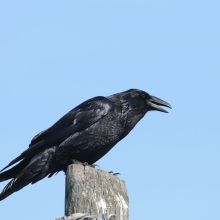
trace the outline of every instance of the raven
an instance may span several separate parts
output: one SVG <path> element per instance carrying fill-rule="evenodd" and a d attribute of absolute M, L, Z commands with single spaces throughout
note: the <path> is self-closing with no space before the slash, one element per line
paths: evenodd
<path fill-rule="evenodd" d="M 0 201 L 4 199 L 13 193 L 21 189 L 30 183 L 35 183 L 47 176 L 50 177 L 55 173 L 62 171 L 66 172 L 67 166 L 76 161 L 83 163 L 87 163 L 91 165 L 101 158 L 113 147 L 129 133 L 148 111 L 155 110 L 168 113 L 161 106 L 165 106 L 171 108 L 170 104 L 143 91 L 136 89 L 131 89 L 124 92 L 118 93 L 107 97 L 99 96 L 87 100 L 70 111 L 49 128 L 41 132 L 34 137 L 31 142 L 28 149 L 19 156 L 13 160 L 4 168 L 0 171 L 0 182 L 10 179 L 12 179 L 4 188 L 0 195 Z M 18 161 L 19 163 L 10 169 L 3 172 L 1 172 Z"/>

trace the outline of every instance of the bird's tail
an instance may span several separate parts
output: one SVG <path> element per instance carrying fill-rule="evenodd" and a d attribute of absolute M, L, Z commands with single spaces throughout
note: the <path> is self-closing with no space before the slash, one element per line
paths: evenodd
<path fill-rule="evenodd" d="M 0 174 L 0 182 L 6 181 L 6 180 L 14 178 L 17 174 L 21 172 L 28 164 L 30 161 L 30 159 L 25 159 L 23 160 L 18 164 L 10 169 L 1 173 Z"/>
<path fill-rule="evenodd" d="M 53 161 L 53 157 L 55 153 L 55 149 L 56 148 L 52 147 L 41 152 L 36 155 L 31 159 L 25 159 L 22 161 L 17 165 L 9 170 L 4 172 L 0 174 L 0 182 L 4 181 L 5 180 L 13 178 L 4 188 L 0 195 L 0 201 L 4 199 L 13 193 L 21 189 L 25 186 L 31 183 L 33 184 L 47 176 L 47 175 L 51 173 L 51 175 L 57 171 L 52 170 L 54 169 L 52 165 Z"/>

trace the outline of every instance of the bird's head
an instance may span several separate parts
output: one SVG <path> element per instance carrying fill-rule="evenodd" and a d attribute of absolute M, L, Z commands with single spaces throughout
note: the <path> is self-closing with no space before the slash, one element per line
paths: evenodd
<path fill-rule="evenodd" d="M 124 92 L 116 94 L 117 98 L 120 102 L 122 106 L 122 114 L 127 116 L 128 119 L 131 120 L 130 124 L 136 124 L 148 111 L 152 111 L 154 110 L 163 112 L 168 113 L 165 109 L 160 106 L 162 106 L 169 107 L 167 108 L 172 108 L 170 104 L 160 99 L 150 95 L 147 93 L 141 90 L 133 89 L 131 89 Z"/>

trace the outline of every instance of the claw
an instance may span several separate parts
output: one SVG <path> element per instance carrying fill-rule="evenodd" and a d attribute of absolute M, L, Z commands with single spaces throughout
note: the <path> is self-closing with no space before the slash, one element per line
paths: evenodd
<path fill-rule="evenodd" d="M 112 171 L 107 172 L 116 176 L 119 175 L 122 175 L 119 173 L 113 173 L 113 171 Z"/>
<path fill-rule="evenodd" d="M 96 164 L 94 164 L 90 165 L 94 168 L 97 167 L 100 169 L 100 166 Z"/>
<path fill-rule="evenodd" d="M 83 164 L 79 161 L 74 159 L 71 159 L 71 162 L 74 164 Z"/>
<path fill-rule="evenodd" d="M 99 167 L 100 170 L 100 168 L 99 165 L 95 164 L 88 164 L 88 162 L 84 162 L 83 165 L 85 166 L 89 166 L 93 168 L 97 167 L 95 166 Z"/>
<path fill-rule="evenodd" d="M 95 164 L 91 164 L 91 165 L 87 163 L 89 162 L 85 162 L 83 163 L 77 160 L 73 159 L 71 159 L 71 163 L 74 164 L 80 164 L 84 166 L 89 166 L 93 168 L 97 167 L 95 166 L 99 167 L 100 170 L 100 168 L 99 165 Z"/>

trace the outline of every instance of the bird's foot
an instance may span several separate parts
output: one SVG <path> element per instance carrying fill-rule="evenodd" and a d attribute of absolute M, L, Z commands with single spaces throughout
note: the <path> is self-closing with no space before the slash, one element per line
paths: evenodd
<path fill-rule="evenodd" d="M 111 172 L 107 172 L 116 176 L 119 175 L 122 175 L 119 173 L 113 173 L 113 171 L 109 171 Z"/>
<path fill-rule="evenodd" d="M 99 165 L 95 164 L 88 164 L 88 162 L 85 162 L 83 163 L 77 160 L 73 159 L 70 161 L 74 164 L 80 164 L 84 166 L 88 166 L 93 168 L 97 167 L 96 166 L 100 168 Z"/>
<path fill-rule="evenodd" d="M 88 162 L 85 162 L 81 165 L 87 166 L 91 166 L 89 167 L 95 168 L 96 166 L 99 167 L 100 170 L 100 168 L 99 165 L 95 164 L 88 164 Z"/>
<path fill-rule="evenodd" d="M 73 159 L 71 159 L 71 163 L 74 164 L 81 164 L 82 166 L 83 163 L 77 160 Z"/>

